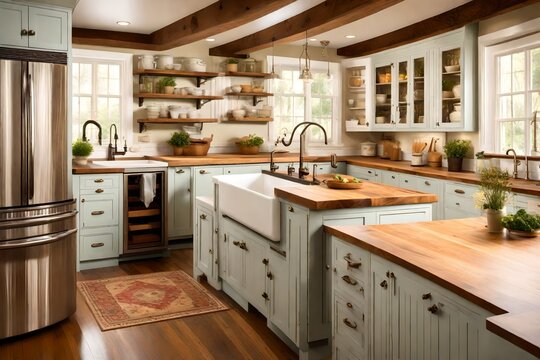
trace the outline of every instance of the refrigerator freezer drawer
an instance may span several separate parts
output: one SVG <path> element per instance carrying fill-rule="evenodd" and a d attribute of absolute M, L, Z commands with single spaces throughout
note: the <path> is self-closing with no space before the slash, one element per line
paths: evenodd
<path fill-rule="evenodd" d="M 75 312 L 76 304 L 76 259 L 74 255 L 76 250 L 76 228 L 58 233 L 41 236 L 25 241 L 17 240 L 0 243 L 0 339 L 17 335 L 42 328 L 60 321 L 68 317 Z"/>

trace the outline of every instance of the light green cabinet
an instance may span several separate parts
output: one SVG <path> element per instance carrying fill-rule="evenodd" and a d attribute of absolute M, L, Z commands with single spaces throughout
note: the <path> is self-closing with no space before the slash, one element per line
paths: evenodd
<path fill-rule="evenodd" d="M 205 274 L 209 279 L 214 277 L 213 269 L 214 255 L 213 239 L 214 235 L 214 214 L 212 208 L 203 204 L 199 203 L 196 209 L 197 238 L 198 240 L 196 246 L 196 264 L 199 270 Z"/>
<path fill-rule="evenodd" d="M 70 44 L 70 13 L 66 10 L 55 8 L 50 8 L 35 6 L 29 6 L 3 2 L 0 2 L 0 20 L 3 29 L 0 35 L 0 44 L 4 46 L 11 46 L 44 50 L 63 51 L 68 51 Z"/>
<path fill-rule="evenodd" d="M 168 171 L 168 233 L 169 239 L 174 239 L 191 236 L 193 233 L 193 213 L 191 175 L 191 167 L 170 167 Z"/>
<path fill-rule="evenodd" d="M 381 170 L 370 168 L 347 164 L 347 174 L 355 177 L 359 179 L 364 180 L 375 182 L 382 182 Z"/>

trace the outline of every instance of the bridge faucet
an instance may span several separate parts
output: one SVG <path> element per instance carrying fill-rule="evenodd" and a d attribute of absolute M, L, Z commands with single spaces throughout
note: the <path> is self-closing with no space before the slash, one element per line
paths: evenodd
<path fill-rule="evenodd" d="M 110 141 L 108 147 L 108 151 L 107 160 L 115 160 L 115 155 L 122 155 L 126 154 L 127 150 L 127 143 L 125 140 L 124 147 L 124 151 L 118 151 L 117 148 L 117 141 L 118 139 L 117 128 L 115 124 L 112 124 L 110 128 Z M 113 148 L 112 141 L 112 129 L 114 126 L 114 146 Z"/>
<path fill-rule="evenodd" d="M 102 145 L 102 128 L 100 124 L 97 121 L 93 120 L 88 120 L 83 124 L 83 128 L 82 139 L 83 141 L 87 141 L 88 140 L 86 136 L 86 130 L 87 126 L 91 124 L 95 125 L 98 129 L 98 141 L 99 145 Z"/>
<path fill-rule="evenodd" d="M 300 122 L 293 130 L 291 136 L 288 142 L 285 141 L 285 138 L 282 139 L 282 144 L 287 147 L 291 145 L 295 132 L 300 126 L 305 126 L 300 134 L 300 143 L 299 166 L 299 178 L 303 180 L 305 176 L 309 175 L 309 170 L 304 166 L 303 155 L 303 146 L 305 139 L 305 133 L 308 128 L 313 125 L 319 127 L 323 131 L 325 144 L 327 145 L 327 135 L 325 130 L 320 124 L 313 122 Z"/>
<path fill-rule="evenodd" d="M 517 159 L 517 155 L 514 149 L 512 148 L 511 148 L 506 151 L 506 155 L 510 155 L 510 153 L 513 153 L 513 168 L 514 166 L 513 173 L 513 178 L 517 179 L 518 177 L 518 166 L 519 166 L 521 162 Z"/>

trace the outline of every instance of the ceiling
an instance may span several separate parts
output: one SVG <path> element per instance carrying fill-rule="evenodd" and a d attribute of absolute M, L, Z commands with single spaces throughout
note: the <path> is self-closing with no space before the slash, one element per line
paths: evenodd
<path fill-rule="evenodd" d="M 212 4 L 215 0 L 86 0 L 79 0 L 73 14 L 73 27 L 104 30 L 121 31 L 149 34 L 175 21 Z M 441 13 L 466 3 L 471 0 L 406 0 L 380 12 L 322 34 L 308 34 L 320 40 L 330 40 L 330 48 L 338 48 L 376 37 Z M 231 30 L 216 34 L 214 42 L 207 42 L 208 48 L 218 46 L 243 37 L 285 20 L 323 2 L 325 0 L 296 0 L 296 1 L 276 11 L 256 20 Z M 116 21 L 128 21 L 132 24 L 128 26 L 118 26 Z M 356 35 L 353 39 L 345 38 L 345 35 Z M 311 45 L 320 46 L 318 40 Z M 300 46 L 302 41 L 292 43 Z"/>

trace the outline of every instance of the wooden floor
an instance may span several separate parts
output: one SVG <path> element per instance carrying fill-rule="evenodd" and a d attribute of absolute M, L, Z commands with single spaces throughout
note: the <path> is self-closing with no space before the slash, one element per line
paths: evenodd
<path fill-rule="evenodd" d="M 63 322 L 35 332 L 10 339 L 0 340 L 0 359 L 55 359 L 127 359 L 131 360 L 144 359 L 160 360 L 167 359 L 297 359 L 296 355 L 267 328 L 265 319 L 261 314 L 254 312 L 246 312 L 232 301 L 228 296 L 211 288 L 205 283 L 207 288 L 212 290 L 231 310 L 225 311 L 171 320 L 102 332 L 81 295 L 77 293 L 77 310 L 75 314 Z M 119 276 L 181 269 L 187 273 L 192 275 L 192 249 L 187 249 L 171 250 L 171 257 L 165 258 L 124 262 L 118 267 L 113 267 L 83 271 L 78 276 L 79 280 L 99 279 Z"/>

